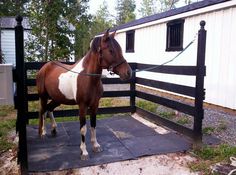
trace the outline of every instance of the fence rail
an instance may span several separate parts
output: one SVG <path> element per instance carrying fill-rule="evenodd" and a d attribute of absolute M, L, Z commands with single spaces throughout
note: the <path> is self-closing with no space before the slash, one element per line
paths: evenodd
<path fill-rule="evenodd" d="M 204 76 L 206 75 L 205 58 L 206 37 L 205 22 L 201 21 L 200 25 L 201 27 L 198 33 L 197 60 L 197 66 L 160 66 L 148 71 L 166 74 L 188 75 L 196 77 L 195 87 L 186 86 L 177 84 L 136 77 L 136 71 L 134 71 L 131 80 L 124 82 L 117 78 L 107 79 L 109 78 L 102 79 L 103 84 L 129 84 L 130 86 L 129 90 L 115 91 L 105 91 L 103 97 L 118 97 L 122 96 L 129 97 L 130 101 L 129 106 L 114 107 L 98 108 L 98 114 L 106 114 L 136 112 L 140 114 L 145 118 L 154 122 L 155 123 L 164 125 L 188 136 L 192 138 L 195 145 L 201 144 L 202 138 L 202 120 L 204 116 L 203 103 L 205 93 L 204 90 Z M 21 166 L 21 171 L 27 170 L 28 163 L 27 152 L 26 126 L 29 119 L 35 118 L 38 116 L 38 112 L 32 112 L 28 110 L 28 104 L 29 102 L 38 100 L 38 94 L 34 93 L 32 94 L 28 94 L 27 88 L 37 85 L 35 79 L 27 77 L 27 71 L 38 70 L 46 63 L 36 62 L 24 62 L 24 49 L 22 19 L 21 17 L 17 17 L 17 26 L 15 27 L 16 47 L 16 68 L 14 71 L 14 80 L 17 85 L 17 95 L 15 98 L 15 105 L 17 108 L 17 118 L 16 129 L 19 133 L 19 143 L 18 160 Z M 146 100 L 168 107 L 172 108 L 181 112 L 185 113 L 194 117 L 193 129 L 188 128 L 150 112 L 136 106 L 136 98 L 140 98 Z M 194 98 L 194 104 L 192 105 L 185 104 L 155 95 L 150 94 L 136 90 L 136 84 L 139 84 L 154 88 L 165 90 L 182 95 L 186 95 Z M 78 116 L 78 110 L 70 109 L 71 110 L 55 111 L 54 113 L 55 117 L 64 116 Z M 144 70 L 147 68 L 152 67 L 155 65 L 147 64 L 131 63 L 132 70 Z M 72 62 L 67 64 L 73 64 Z"/>

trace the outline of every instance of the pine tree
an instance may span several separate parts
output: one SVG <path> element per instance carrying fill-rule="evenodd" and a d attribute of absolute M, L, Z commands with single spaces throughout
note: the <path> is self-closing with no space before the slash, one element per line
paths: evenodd
<path fill-rule="evenodd" d="M 107 29 L 112 27 L 113 23 L 112 19 L 110 18 L 111 16 L 108 10 L 108 5 L 106 1 L 107 0 L 104 0 L 102 5 L 100 5 L 99 9 L 97 11 L 95 16 L 93 17 L 91 31 L 91 37 L 93 37 L 93 36 L 98 34 L 99 33 L 104 31 L 107 30 Z"/>
<path fill-rule="evenodd" d="M 134 0 L 117 0 L 117 7 L 116 5 L 117 15 L 116 24 L 118 25 L 126 23 L 130 21 L 135 20 L 136 16 L 134 12 L 136 7 L 135 2 Z"/>
<path fill-rule="evenodd" d="M 142 0 L 141 4 L 141 8 L 138 10 L 142 17 L 149 16 L 154 14 L 157 13 L 157 7 L 156 0 Z"/>

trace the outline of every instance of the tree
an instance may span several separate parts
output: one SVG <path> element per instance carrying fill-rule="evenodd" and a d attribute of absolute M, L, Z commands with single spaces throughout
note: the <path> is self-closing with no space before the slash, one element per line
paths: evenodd
<path fill-rule="evenodd" d="M 117 15 L 116 24 L 118 25 L 126 23 L 130 21 L 135 20 L 136 16 L 134 12 L 136 7 L 135 2 L 134 0 L 117 0 L 117 7 L 116 5 Z"/>
<path fill-rule="evenodd" d="M 28 60 L 34 59 L 36 58 L 41 61 L 64 59 L 68 60 L 73 52 L 80 48 L 76 48 L 78 40 L 79 39 L 74 37 L 78 34 L 74 31 L 79 28 L 81 28 L 84 24 L 84 19 L 86 16 L 86 9 L 88 8 L 87 4 L 88 0 L 46 0 L 42 1 L 32 0 L 29 4 L 28 13 L 29 15 L 29 19 L 32 30 L 31 32 L 32 36 L 27 44 Z M 72 38 L 76 38 L 74 42 L 73 42 Z"/>
<path fill-rule="evenodd" d="M 102 5 L 100 5 L 100 6 L 92 20 L 91 32 L 91 36 L 92 38 L 95 34 L 96 35 L 101 32 L 105 31 L 107 29 L 112 27 L 113 26 L 113 22 L 112 19 L 108 18 L 111 16 L 108 10 L 108 5 L 106 1 L 107 0 L 104 0 Z"/>
<path fill-rule="evenodd" d="M 158 0 L 160 1 L 161 9 L 160 10 L 161 12 L 170 10 L 176 8 L 176 4 L 180 1 L 178 0 Z"/>
<path fill-rule="evenodd" d="M 157 11 L 156 0 L 142 0 L 141 4 L 141 8 L 138 10 L 142 17 L 149 16 L 154 14 L 158 12 Z"/>

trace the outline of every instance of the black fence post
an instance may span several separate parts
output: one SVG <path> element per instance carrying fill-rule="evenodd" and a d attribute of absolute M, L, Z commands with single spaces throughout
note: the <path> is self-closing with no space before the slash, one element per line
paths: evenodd
<path fill-rule="evenodd" d="M 204 77 L 206 73 L 205 60 L 206 39 L 206 37 L 207 32 L 204 28 L 205 24 L 205 21 L 201 21 L 200 24 L 201 27 L 199 31 L 198 32 L 198 39 L 197 58 L 197 66 L 196 83 L 195 102 L 195 108 L 196 110 L 194 118 L 194 124 L 193 128 L 194 132 L 194 147 L 199 148 L 202 144 L 202 121 L 204 117 L 203 100 L 205 99 L 204 82 Z"/>
<path fill-rule="evenodd" d="M 137 65 L 135 62 L 134 65 L 132 69 L 135 71 L 132 72 L 132 76 L 130 86 L 131 95 L 130 98 L 130 105 L 132 109 L 131 108 L 131 113 L 135 113 L 136 111 L 136 103 L 135 105 L 136 101 L 135 103 L 136 99 L 135 101 L 136 97 L 136 72 L 135 72 Z"/>
<path fill-rule="evenodd" d="M 16 18 L 17 24 L 15 28 L 15 43 L 16 63 L 16 77 L 17 97 L 17 114 L 16 129 L 19 134 L 18 156 L 18 163 L 20 163 L 21 169 L 22 174 L 26 174 L 28 166 L 27 151 L 26 129 L 27 119 L 26 112 L 27 114 L 27 101 L 26 96 L 27 94 L 25 78 L 26 77 L 25 73 L 24 54 L 24 36 L 22 22 L 23 18 L 21 16 L 17 16 Z"/>

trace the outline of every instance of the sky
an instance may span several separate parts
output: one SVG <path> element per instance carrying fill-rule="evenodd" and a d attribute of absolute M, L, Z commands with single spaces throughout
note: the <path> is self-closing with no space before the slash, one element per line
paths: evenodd
<path fill-rule="evenodd" d="M 103 2 L 103 0 L 90 0 L 89 3 L 90 7 L 89 12 L 92 14 L 96 14 L 96 12 L 99 8 L 99 7 Z M 108 4 L 108 8 L 111 15 L 115 16 L 116 15 L 116 11 L 115 8 L 117 0 L 106 0 L 107 4 Z M 138 12 L 139 7 L 140 9 L 140 5 L 142 1 L 143 0 L 135 0 L 136 2 L 136 14 L 137 14 L 136 18 L 140 18 L 140 16 Z M 184 0 L 180 0 L 180 3 L 179 1 L 178 6 L 182 6 L 184 4 Z"/>

